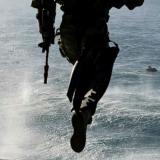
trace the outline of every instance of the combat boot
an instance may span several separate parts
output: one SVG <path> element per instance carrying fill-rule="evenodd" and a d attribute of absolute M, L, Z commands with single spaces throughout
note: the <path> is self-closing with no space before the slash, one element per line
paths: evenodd
<path fill-rule="evenodd" d="M 86 142 L 86 137 L 87 125 L 90 124 L 91 124 L 92 120 L 92 116 L 90 111 L 86 109 L 82 109 L 84 110 L 80 110 L 78 113 L 74 113 L 72 117 L 72 124 L 74 131 L 72 136 L 71 139 L 70 144 L 71 142 L 71 146 L 74 151 L 79 153 L 80 152 L 84 149 Z"/>

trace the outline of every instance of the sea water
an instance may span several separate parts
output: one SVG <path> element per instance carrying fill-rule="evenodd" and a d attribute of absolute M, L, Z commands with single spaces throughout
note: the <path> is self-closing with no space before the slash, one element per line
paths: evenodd
<path fill-rule="evenodd" d="M 94 117 L 92 125 L 88 127 L 86 147 L 82 153 L 78 154 L 71 150 L 69 141 L 73 131 L 71 124 L 71 118 L 72 114 L 70 111 L 72 107 L 66 96 L 72 65 L 68 63 L 66 59 L 62 58 L 58 51 L 57 38 L 55 45 L 51 47 L 49 58 L 49 71 L 48 84 L 43 84 L 43 68 L 45 61 L 45 56 L 36 45 L 41 41 L 41 37 L 38 31 L 38 24 L 35 16 L 36 10 L 30 7 L 30 1 L 26 0 L 21 1 L 17 0 L 12 1 L 8 0 L 4 1 L 0 0 L 0 9 L 1 13 L 0 24 L 0 118 L 0 159 L 17 160 L 120 160 L 160 160 L 160 66 L 160 0 L 145 0 L 143 7 L 130 11 L 125 6 L 120 10 L 112 9 L 110 13 L 110 20 L 109 24 L 110 38 L 118 43 L 121 49 L 115 64 L 110 85 L 106 93 L 99 103 Z M 62 12 L 57 8 L 56 27 L 60 25 Z M 149 65 L 156 67 L 159 71 L 154 73 L 147 72 L 146 69 Z"/>

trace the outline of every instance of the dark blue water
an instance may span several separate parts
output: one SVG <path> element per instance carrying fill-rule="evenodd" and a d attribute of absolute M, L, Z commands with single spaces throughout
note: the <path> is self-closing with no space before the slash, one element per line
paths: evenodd
<path fill-rule="evenodd" d="M 111 39 L 119 43 L 121 50 L 114 67 L 112 79 L 109 88 L 103 98 L 98 105 L 97 111 L 94 117 L 92 125 L 88 129 L 86 150 L 79 154 L 74 153 L 70 147 L 69 140 L 72 134 L 71 119 L 72 114 L 70 110 L 72 106 L 67 99 L 66 95 L 70 74 L 72 67 L 67 61 L 60 56 L 57 44 L 52 45 L 49 62 L 50 66 L 48 84 L 43 85 L 43 68 L 45 56 L 36 45 L 42 39 L 38 32 L 38 25 L 35 16 L 36 11 L 30 7 L 30 1 L 26 1 L 15 0 L 14 2 L 7 0 L 4 2 L 0 1 L 0 8 L 1 12 L 0 25 L 0 128 L 0 159 L 19 160 L 84 160 L 88 159 L 93 160 L 160 160 L 160 87 L 159 83 L 160 79 L 160 68 L 159 64 L 160 60 L 160 20 L 160 0 L 145 0 L 145 5 L 130 12 L 125 6 L 120 10 L 112 9 L 109 25 Z M 149 65 L 156 67 L 159 71 L 155 73 L 149 73 L 145 71 Z M 58 14 L 56 26 L 60 25 L 61 13 L 58 9 Z"/>

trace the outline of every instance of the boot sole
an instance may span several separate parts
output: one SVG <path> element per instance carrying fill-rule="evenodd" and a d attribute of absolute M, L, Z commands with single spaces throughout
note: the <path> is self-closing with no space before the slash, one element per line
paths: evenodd
<path fill-rule="evenodd" d="M 86 136 L 87 124 L 86 126 L 83 120 L 82 115 L 78 114 L 79 115 L 75 114 L 72 117 L 72 124 L 74 131 L 70 141 L 71 147 L 74 151 L 79 153 L 80 152 L 84 149 L 86 141 Z"/>

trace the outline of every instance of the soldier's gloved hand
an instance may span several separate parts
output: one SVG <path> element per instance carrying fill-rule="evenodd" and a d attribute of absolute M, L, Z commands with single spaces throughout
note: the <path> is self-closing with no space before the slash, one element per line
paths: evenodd
<path fill-rule="evenodd" d="M 53 27 L 48 29 L 47 28 L 46 33 L 45 31 L 44 33 L 42 29 L 42 33 L 43 42 L 39 43 L 38 46 L 42 48 L 42 51 L 43 53 L 48 50 L 51 44 L 54 44 L 55 34 L 55 28 Z"/>
<path fill-rule="evenodd" d="M 127 7 L 127 8 L 131 10 L 135 8 L 136 7 L 141 6 L 144 2 L 144 0 L 125 0 L 125 4 Z"/>
<path fill-rule="evenodd" d="M 41 48 L 42 48 L 42 53 L 45 53 L 43 52 L 48 51 L 50 44 L 51 43 L 46 42 L 42 42 L 37 45 Z"/>

